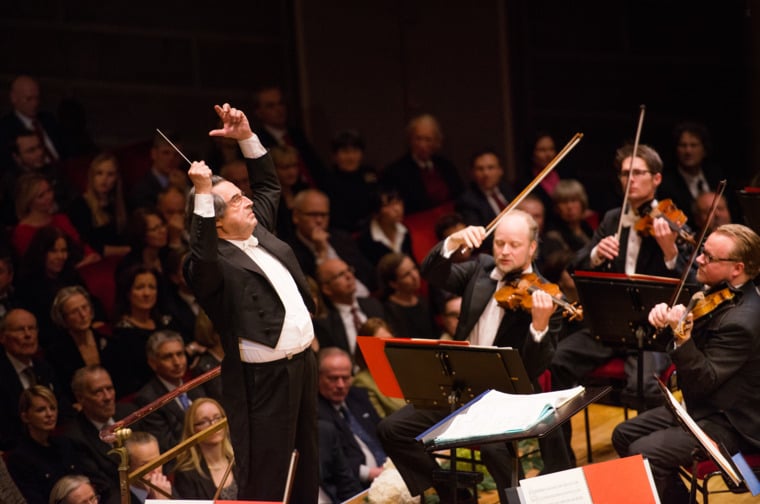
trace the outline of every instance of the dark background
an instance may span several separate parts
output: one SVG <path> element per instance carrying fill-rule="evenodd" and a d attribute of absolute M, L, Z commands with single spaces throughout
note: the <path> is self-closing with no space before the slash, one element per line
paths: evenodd
<path fill-rule="evenodd" d="M 444 152 L 464 171 L 471 152 L 489 145 L 504 154 L 510 178 L 527 169 L 526 144 L 538 128 L 551 130 L 561 146 L 578 130 L 586 137 L 558 169 L 563 176 L 577 176 L 587 185 L 593 206 L 601 210 L 619 204 L 610 165 L 615 149 L 625 140 L 634 138 L 640 103 L 648 106 L 641 141 L 657 148 L 669 167 L 672 163 L 672 127 L 683 118 L 705 121 L 713 136 L 713 157 L 730 175 L 734 187 L 740 187 L 760 168 L 757 77 L 758 43 L 758 0 L 730 0 L 706 3 L 687 1 L 613 1 L 485 0 L 471 3 L 428 0 L 289 0 L 235 0 L 211 3 L 139 0 L 128 2 L 26 0 L 0 5 L 0 84 L 5 89 L 15 75 L 26 72 L 41 79 L 44 109 L 55 111 L 64 102 L 82 105 L 90 134 L 101 147 L 113 147 L 150 138 L 156 126 L 182 137 L 191 157 L 203 157 L 208 147 L 205 133 L 215 124 L 211 104 L 227 100 L 251 113 L 251 90 L 264 83 L 281 83 L 287 94 L 292 120 L 306 129 L 319 152 L 328 160 L 329 139 L 339 128 L 357 128 L 366 136 L 368 161 L 381 168 L 404 151 L 404 125 L 411 115 L 429 111 L 439 117 L 445 133 Z M 1 99 L 1 113 L 8 111 L 7 99 Z"/>

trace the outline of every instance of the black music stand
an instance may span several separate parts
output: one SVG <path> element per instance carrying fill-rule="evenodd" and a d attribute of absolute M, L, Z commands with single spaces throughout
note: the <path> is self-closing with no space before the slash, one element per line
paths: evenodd
<path fill-rule="evenodd" d="M 597 273 L 578 271 L 573 276 L 583 310 L 585 320 L 593 338 L 608 346 L 627 348 L 637 350 L 637 400 L 640 412 L 645 406 L 643 387 L 643 351 L 664 351 L 670 339 L 658 333 L 648 322 L 649 311 L 658 303 L 669 302 L 678 284 L 678 279 L 610 273 Z M 687 305 L 697 287 L 693 285 L 685 285 L 676 303 Z"/>

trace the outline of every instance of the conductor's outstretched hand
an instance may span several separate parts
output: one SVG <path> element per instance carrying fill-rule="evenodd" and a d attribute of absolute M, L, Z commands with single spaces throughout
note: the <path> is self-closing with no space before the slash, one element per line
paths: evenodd
<path fill-rule="evenodd" d="M 230 138 L 237 140 L 244 140 L 250 138 L 253 134 L 246 116 L 243 111 L 232 107 L 226 102 L 222 106 L 216 105 L 213 107 L 223 123 L 221 128 L 209 131 L 209 136 L 223 137 Z"/>

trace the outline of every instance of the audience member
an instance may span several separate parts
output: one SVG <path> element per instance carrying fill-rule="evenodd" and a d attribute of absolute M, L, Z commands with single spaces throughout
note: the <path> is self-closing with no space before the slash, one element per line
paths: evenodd
<path fill-rule="evenodd" d="M 366 365 L 362 365 L 365 361 L 362 355 L 361 359 L 357 358 L 356 363 L 359 369 L 355 373 L 352 385 L 366 390 L 370 401 L 381 419 L 401 408 L 406 404 L 403 398 L 391 397 L 386 396 L 380 391 L 376 382 Z M 383 319 L 376 317 L 370 317 L 359 329 L 359 334 L 363 336 L 372 336 L 382 338 L 390 338 L 394 337 L 387 323 Z"/>
<path fill-rule="evenodd" d="M 39 325 L 42 348 L 47 348 L 52 341 L 56 328 L 52 321 L 50 310 L 55 296 L 61 288 L 74 285 L 84 286 L 84 282 L 74 266 L 74 259 L 71 248 L 71 239 L 59 228 L 48 226 L 40 229 L 33 238 L 22 261 L 17 281 L 17 292 L 19 304 L 34 313 Z M 102 310 L 98 310 L 98 319 L 103 320 Z"/>
<path fill-rule="evenodd" d="M 184 188 L 180 188 L 174 185 L 170 185 L 159 193 L 157 197 L 156 211 L 162 216 L 167 228 L 167 243 L 170 248 L 186 248 L 189 242 L 184 223 L 185 223 L 186 192 Z"/>
<path fill-rule="evenodd" d="M 13 283 L 14 279 L 14 266 L 10 251 L 4 247 L 0 246 L 0 320 L 13 308 L 20 306 Z"/>
<path fill-rule="evenodd" d="M 432 339 L 437 338 L 433 326 L 433 319 L 427 302 L 421 294 L 421 280 L 419 271 L 417 266 L 408 255 L 401 253 L 391 253 L 382 257 L 377 267 L 378 275 L 382 285 L 385 317 L 395 337 Z"/>
<path fill-rule="evenodd" d="M 74 285 L 61 288 L 56 294 L 51 306 L 50 315 L 53 323 L 59 328 L 55 338 L 48 347 L 46 351 L 47 358 L 55 370 L 60 383 L 67 386 L 66 395 L 70 395 L 68 388 L 75 371 L 85 366 L 100 365 L 103 360 L 103 355 L 109 342 L 109 337 L 93 327 L 94 312 L 89 293 L 82 286 Z"/>
<path fill-rule="evenodd" d="M 72 442 L 82 470 L 91 480 L 101 498 L 101 502 L 115 503 L 119 501 L 119 477 L 118 473 L 119 461 L 118 457 L 108 453 L 112 448 L 111 444 L 100 439 L 100 431 L 133 412 L 135 408 L 131 403 L 115 402 L 116 393 L 110 375 L 106 369 L 96 364 L 79 368 L 74 374 L 70 383 L 73 394 L 80 410 L 73 419 L 65 425 L 64 436 Z"/>
<path fill-rule="evenodd" d="M 462 304 L 462 297 L 453 295 L 445 301 L 443 313 L 441 315 L 441 319 L 442 333 L 440 337 L 441 340 L 453 340 L 460 317 Z"/>
<path fill-rule="evenodd" d="M 174 482 L 177 492 L 185 498 L 194 499 L 216 499 L 232 501 L 237 500 L 237 484 L 232 472 L 223 480 L 229 465 L 233 463 L 234 456 L 228 426 L 225 427 L 184 451 L 177 458 L 177 463 L 174 473 Z M 217 401 L 208 397 L 195 400 L 187 411 L 182 432 L 183 441 L 226 418 L 225 412 Z M 222 485 L 222 489 L 217 498 L 216 491 Z"/>
<path fill-rule="evenodd" d="M 127 218 L 122 186 L 122 180 L 117 160 L 114 154 L 107 152 L 103 152 L 95 157 L 89 166 L 87 177 L 87 185 L 84 193 L 72 201 L 67 212 L 72 223 L 78 231 L 83 240 L 92 246 L 97 252 L 103 256 L 123 255 L 129 252 L 129 246 L 125 241 L 124 236 Z"/>
<path fill-rule="evenodd" d="M 40 86 L 36 79 L 28 75 L 18 75 L 11 83 L 9 96 L 12 110 L 0 119 L 0 145 L 7 145 L 19 131 L 28 130 L 34 132 L 40 139 L 43 145 L 44 158 L 46 163 L 52 163 L 64 158 L 68 155 L 68 150 L 63 141 L 61 128 L 52 113 L 40 110 Z"/>
<path fill-rule="evenodd" d="M 77 266 L 81 266 L 101 260 L 99 254 L 83 241 L 66 214 L 57 212 L 51 186 L 47 178 L 40 174 L 27 174 L 19 178 L 16 189 L 17 196 L 15 202 L 16 211 L 19 221 L 12 232 L 11 242 L 18 257 L 23 257 L 38 230 L 46 226 L 53 226 L 62 230 L 80 250 Z"/>
<path fill-rule="evenodd" d="M 709 191 L 698 194 L 692 206 L 693 222 L 695 229 L 702 230 L 707 222 L 707 219 L 714 200 L 717 194 Z M 733 220 L 725 197 L 721 195 L 716 207 L 714 215 L 709 227 L 708 232 L 712 232 L 723 224 L 730 224 Z"/>
<path fill-rule="evenodd" d="M 675 169 L 664 173 L 663 180 L 658 190 L 659 199 L 671 199 L 678 209 L 685 213 L 687 217 L 687 222 L 693 222 L 692 204 L 701 192 L 715 191 L 720 181 L 726 178 L 722 170 L 711 160 L 712 147 L 708 130 L 704 124 L 693 122 L 683 122 L 676 125 L 673 132 L 673 140 L 675 145 L 676 163 Z M 729 184 L 724 194 L 731 195 L 737 188 Z M 738 208 L 734 208 L 734 202 L 729 200 L 732 213 L 737 216 Z"/>
<path fill-rule="evenodd" d="M 412 256 L 412 237 L 408 229 L 403 225 L 404 211 L 404 205 L 396 189 L 380 188 L 370 196 L 371 219 L 363 228 L 357 239 L 358 244 L 361 251 L 371 264 L 376 264 L 385 255 L 393 252 L 406 254 Z"/>
<path fill-rule="evenodd" d="M 485 149 L 474 153 L 470 161 L 470 176 L 472 180 L 469 188 L 455 201 L 455 210 L 461 214 L 466 225 L 487 226 L 503 210 L 505 209 L 514 196 L 513 190 L 507 185 L 504 176 L 504 171 L 499 157 L 493 150 Z M 484 250 L 490 250 L 490 246 L 486 244 Z"/>
<path fill-rule="evenodd" d="M 60 478 L 54 485 L 51 491 L 49 499 L 49 504 L 96 504 L 107 501 L 103 497 L 97 494 L 94 487 L 89 479 L 83 475 L 67 475 Z"/>
<path fill-rule="evenodd" d="M 386 456 L 376 433 L 376 428 L 380 419 L 370 401 L 366 390 L 352 386 L 353 366 L 350 355 L 340 348 L 323 348 L 319 354 L 319 389 L 318 412 L 320 420 L 331 421 L 337 430 L 341 448 L 350 468 L 366 488 L 382 471 Z"/>
<path fill-rule="evenodd" d="M 219 172 L 220 176 L 237 186 L 246 197 L 252 198 L 253 194 L 252 190 L 247 165 L 243 159 L 229 161 L 222 165 Z M 238 150 L 237 142 L 233 142 Z M 214 138 L 221 138 L 219 137 L 211 137 Z"/>
<path fill-rule="evenodd" d="M 329 227 L 330 217 L 330 201 L 324 193 L 316 189 L 309 189 L 299 192 L 294 201 L 293 220 L 295 227 L 295 235 L 290 243 L 304 273 L 308 276 L 314 276 L 318 265 L 330 258 L 339 258 L 354 267 L 358 287 L 357 296 L 362 297 L 368 296 L 375 284 L 374 269 L 371 263 L 362 254 L 353 238 L 347 232 Z"/>
<path fill-rule="evenodd" d="M 354 355 L 356 351 L 356 337 L 360 326 L 370 317 L 384 317 L 384 311 L 381 303 L 375 297 L 357 297 L 357 284 L 353 268 L 342 260 L 337 258 L 324 260 L 317 268 L 316 278 L 326 301 L 327 317 L 314 320 L 315 332 L 321 348 L 336 346 Z"/>
<path fill-rule="evenodd" d="M 359 133 L 353 130 L 345 130 L 336 134 L 332 141 L 331 147 L 333 166 L 324 188 L 330 199 L 332 208 L 332 222 L 335 227 L 353 233 L 359 231 L 369 218 L 371 213 L 370 198 L 377 188 L 378 182 L 378 175 L 374 168 L 364 164 L 365 143 Z"/>
<path fill-rule="evenodd" d="M 300 180 L 298 151 L 294 148 L 286 145 L 276 145 L 269 151 L 275 166 L 277 177 L 280 183 L 281 193 L 277 214 L 277 221 L 276 234 L 281 240 L 291 241 L 294 235 L 293 218 L 293 209 L 295 201 L 295 195 L 309 186 Z"/>
<path fill-rule="evenodd" d="M 557 183 L 552 197 L 554 212 L 554 218 L 549 221 L 548 231 L 556 231 L 571 251 L 576 252 L 583 247 L 590 241 L 593 234 L 593 230 L 586 220 L 586 214 L 588 210 L 588 199 L 585 189 L 581 183 L 574 179 L 563 179 Z"/>
<path fill-rule="evenodd" d="M 320 473 L 318 504 L 339 504 L 362 492 L 363 488 L 357 477 L 349 466 L 341 447 L 339 434 L 332 422 L 318 419 L 319 461 L 319 475 Z"/>
<path fill-rule="evenodd" d="M 535 178 L 549 163 L 557 155 L 556 144 L 554 138 L 548 131 L 538 131 L 532 138 L 527 150 L 529 154 L 529 171 L 519 176 L 516 187 L 521 189 L 529 185 Z M 539 198 L 545 208 L 552 209 L 552 197 L 555 188 L 560 179 L 559 171 L 552 170 L 539 184 L 531 193 Z"/>
<path fill-rule="evenodd" d="M 199 376 L 221 365 L 224 355 L 224 349 L 219 335 L 214 328 L 212 323 L 208 316 L 201 309 L 196 320 L 195 331 L 195 338 L 194 342 L 198 348 L 198 350 L 190 366 L 190 374 L 192 378 Z M 217 376 L 211 380 L 205 382 L 203 386 L 207 396 L 221 402 L 222 396 L 222 385 L 221 376 Z"/>
<path fill-rule="evenodd" d="M 156 209 L 139 208 L 130 215 L 127 227 L 127 237 L 131 247 L 130 252 L 124 256 L 117 266 L 116 273 L 117 277 L 123 271 L 136 264 L 151 268 L 159 273 L 163 272 L 163 263 L 169 250 L 168 243 L 168 233 L 167 224 L 163 216 Z M 165 284 L 163 274 L 161 280 Z"/>
<path fill-rule="evenodd" d="M 180 333 L 165 330 L 155 332 L 149 337 L 145 347 L 147 362 L 154 373 L 153 377 L 139 390 L 134 400 L 138 407 L 146 406 L 167 393 L 182 385 L 187 371 L 187 360 L 184 343 Z M 180 395 L 173 401 L 166 404 L 141 420 L 141 429 L 151 433 L 158 439 L 161 450 L 165 451 L 178 444 L 182 437 L 182 430 L 185 414 L 194 400 L 204 396 L 205 392 L 202 384 Z"/>
<path fill-rule="evenodd" d="M 196 349 L 192 344 L 196 328 L 196 319 L 200 311 L 200 307 L 192 291 L 187 284 L 182 271 L 184 261 L 188 253 L 186 248 L 175 249 L 171 248 L 166 256 L 165 265 L 165 277 L 167 281 L 167 292 L 165 296 L 165 312 L 171 319 L 170 327 L 179 332 L 188 346 L 187 350 L 190 354 L 194 354 Z"/>
<path fill-rule="evenodd" d="M 388 166 L 382 174 L 381 181 L 384 185 L 398 190 L 404 202 L 406 211 L 410 214 L 429 209 L 455 199 L 463 191 L 463 183 L 455 166 L 449 161 L 438 154 L 442 146 L 443 136 L 438 122 L 432 115 L 424 114 L 411 119 L 406 130 L 409 150 L 404 156 Z"/>
<path fill-rule="evenodd" d="M 0 496 L 2 496 L 3 504 L 27 504 L 26 500 L 19 490 L 9 473 L 4 458 L 0 456 Z"/>
<path fill-rule="evenodd" d="M 0 411 L 4 412 L 0 417 L 0 450 L 5 451 L 13 448 L 23 432 L 22 424 L 18 415 L 13 413 L 18 411 L 19 397 L 24 390 L 36 384 L 43 385 L 58 392 L 58 383 L 53 368 L 39 353 L 38 332 L 37 322 L 33 314 L 23 309 L 11 309 L 0 322 L 0 342 L 4 351 L 0 352 Z"/>
<path fill-rule="evenodd" d="M 170 185 L 174 185 L 185 191 L 188 184 L 186 174 L 181 168 L 182 158 L 161 134 L 157 132 L 154 136 L 150 156 L 152 164 L 150 171 L 140 180 L 133 187 L 129 195 L 129 206 L 132 211 L 138 208 L 154 208 L 157 203 L 158 194 Z M 181 147 L 181 142 L 175 135 L 169 134 L 175 144 Z"/>
<path fill-rule="evenodd" d="M 136 265 L 124 271 L 118 278 L 116 285 L 116 310 L 117 318 L 113 331 L 113 340 L 104 356 L 105 367 L 110 370 L 120 397 L 133 394 L 145 384 L 153 375 L 145 356 L 146 343 L 153 332 L 168 328 L 171 319 L 162 313 L 157 304 L 160 293 L 160 288 L 155 271 L 142 265 Z"/>
<path fill-rule="evenodd" d="M 57 399 L 50 389 L 38 384 L 29 387 L 21 393 L 17 410 L 25 427 L 25 433 L 8 457 L 8 470 L 19 489 L 29 503 L 43 503 L 47 502 L 54 484 L 61 476 L 82 472 L 73 446 L 68 439 L 54 435 L 59 415 Z"/>
<path fill-rule="evenodd" d="M 147 499 L 166 500 L 180 498 L 173 488 L 172 483 L 163 472 L 163 466 L 158 466 L 141 478 L 153 484 L 149 486 L 139 480 L 129 484 L 130 495 L 132 504 L 143 504 Z M 155 460 L 161 455 L 157 439 L 152 434 L 141 431 L 136 431 L 123 443 L 129 457 L 129 474 Z M 161 489 L 158 492 L 154 487 Z"/>
<path fill-rule="evenodd" d="M 261 143 L 268 149 L 278 145 L 285 145 L 293 147 L 297 150 L 300 162 L 299 169 L 302 181 L 312 186 L 323 186 L 326 172 L 324 165 L 311 145 L 303 131 L 288 124 L 288 113 L 281 88 L 277 86 L 268 85 L 260 88 L 254 93 L 254 113 L 262 127 L 256 131 Z"/>

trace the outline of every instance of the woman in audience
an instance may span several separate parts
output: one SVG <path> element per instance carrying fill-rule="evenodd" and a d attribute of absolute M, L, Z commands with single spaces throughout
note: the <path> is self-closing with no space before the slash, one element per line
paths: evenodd
<path fill-rule="evenodd" d="M 153 373 L 147 362 L 145 346 L 150 335 L 155 331 L 168 328 L 171 321 L 169 317 L 161 313 L 157 304 L 160 293 L 160 287 L 155 270 L 140 264 L 136 264 L 119 274 L 116 285 L 116 308 L 117 318 L 113 331 L 113 341 L 108 346 L 104 356 L 105 367 L 111 371 L 116 390 L 120 397 L 134 393 L 152 377 Z"/>
<path fill-rule="evenodd" d="M 233 450 L 230 440 L 229 427 L 226 426 L 180 454 L 177 458 L 177 464 L 174 475 L 174 483 L 178 494 L 187 499 L 214 499 L 218 486 L 223 485 L 218 500 L 236 500 L 238 489 L 232 471 L 222 483 L 226 471 L 233 459 Z M 201 398 L 194 401 L 186 413 L 183 431 L 183 441 L 226 418 L 225 412 L 216 400 L 209 398 Z"/>
<path fill-rule="evenodd" d="M 84 193 L 72 201 L 68 209 L 68 215 L 82 238 L 103 256 L 124 255 L 129 252 L 129 247 L 126 243 L 124 238 L 127 216 L 122 187 L 122 181 L 116 156 L 109 152 L 103 152 L 95 157 L 89 166 L 87 178 L 87 185 Z"/>
<path fill-rule="evenodd" d="M 588 243 L 593 235 L 593 230 L 585 219 L 588 208 L 588 197 L 582 184 L 574 179 L 562 179 L 557 184 L 552 198 L 554 205 L 556 219 L 550 225 L 548 230 L 557 232 L 572 251 L 576 252 Z"/>
<path fill-rule="evenodd" d="M 49 504 L 97 504 L 100 500 L 89 478 L 83 475 L 67 475 L 58 480 L 54 485 L 50 493 Z"/>
<path fill-rule="evenodd" d="M 38 322 L 41 345 L 45 348 L 50 344 L 55 329 L 50 316 L 50 310 L 54 297 L 61 288 L 73 285 L 83 286 L 84 282 L 75 268 L 71 252 L 71 239 L 60 228 L 49 226 L 40 229 L 32 239 L 21 263 L 20 271 L 16 280 L 18 301 L 21 306 L 34 313 Z M 98 307 L 98 319 L 103 321 L 102 308 Z"/>
<path fill-rule="evenodd" d="M 412 238 L 408 230 L 402 223 L 404 216 L 404 205 L 398 192 L 394 189 L 380 189 L 372 194 L 370 198 L 371 218 L 358 237 L 358 245 L 362 253 L 373 264 L 377 264 L 384 255 L 393 252 L 406 254 L 412 256 Z"/>
<path fill-rule="evenodd" d="M 94 328 L 94 311 L 89 293 L 82 286 L 74 285 L 60 289 L 53 300 L 50 315 L 53 322 L 60 329 L 55 340 L 51 344 L 46 353 L 46 357 L 55 370 L 60 383 L 65 384 L 67 390 L 75 371 L 83 366 L 102 364 L 102 356 L 109 341 L 108 337 Z"/>
<path fill-rule="evenodd" d="M 308 187 L 300 178 L 300 171 L 299 152 L 293 147 L 284 145 L 271 147 L 270 152 L 281 187 L 281 194 L 277 217 L 276 235 L 283 241 L 289 241 L 293 234 L 292 212 L 295 194 Z"/>
<path fill-rule="evenodd" d="M 19 414 L 27 431 L 8 458 L 8 470 L 19 489 L 29 503 L 46 503 L 55 482 L 63 476 L 80 472 L 73 445 L 65 437 L 54 437 L 58 416 L 58 403 L 55 396 L 51 390 L 41 385 L 33 385 L 22 392 L 19 402 Z"/>
<path fill-rule="evenodd" d="M 194 378 L 220 365 L 224 356 L 224 351 L 219 334 L 214 330 L 212 322 L 202 309 L 197 316 L 195 328 L 195 339 L 196 347 L 202 350 L 197 353 L 189 368 L 191 376 Z M 222 391 L 221 377 L 219 376 L 203 384 L 207 395 L 212 398 L 221 401 Z"/>
<path fill-rule="evenodd" d="M 140 264 L 159 272 L 163 271 L 163 262 L 168 252 L 168 231 L 166 223 L 162 215 L 157 210 L 142 207 L 137 209 L 131 214 L 127 226 L 127 238 L 132 248 L 128 254 L 124 257 L 117 267 L 117 274 L 122 271 L 136 264 Z"/>
<path fill-rule="evenodd" d="M 432 339 L 436 337 L 433 327 L 433 321 L 427 301 L 420 294 L 421 282 L 419 270 L 410 257 L 401 253 L 391 253 L 383 257 L 378 264 L 377 268 L 378 274 L 384 293 L 384 308 L 387 322 L 396 337 Z"/>
<path fill-rule="evenodd" d="M 556 155 L 556 144 L 552 135 L 546 131 L 539 131 L 533 136 L 532 141 L 528 144 L 529 170 L 520 177 L 518 182 L 515 187 L 519 191 L 530 183 L 546 166 Z M 560 179 L 559 171 L 552 170 L 531 193 L 539 198 L 544 205 L 545 209 L 552 209 L 552 195 L 556 186 Z M 547 221 L 552 216 L 547 216 Z"/>
<path fill-rule="evenodd" d="M 405 405 L 405 401 L 401 398 L 396 398 L 385 396 L 379 389 L 367 366 L 363 357 L 361 359 L 357 358 L 357 365 L 361 362 L 361 366 L 354 376 L 353 385 L 366 389 L 370 400 L 378 414 L 382 418 L 392 413 Z M 369 317 L 359 329 L 358 334 L 383 338 L 389 338 L 394 337 L 388 325 L 383 319 L 376 317 Z"/>
<path fill-rule="evenodd" d="M 11 242 L 18 257 L 23 257 L 37 231 L 46 226 L 51 226 L 61 229 L 70 239 L 77 249 L 73 255 L 78 267 L 100 260 L 100 255 L 82 240 L 76 229 L 65 214 L 57 212 L 52 185 L 43 175 L 36 173 L 30 173 L 19 177 L 16 186 L 15 208 L 19 222 L 12 232 Z"/>
<path fill-rule="evenodd" d="M 365 146 L 364 141 L 358 132 L 353 130 L 348 130 L 337 133 L 332 142 L 331 146 L 333 165 L 333 170 L 328 176 L 324 190 L 328 194 L 331 204 L 331 225 L 352 233 L 357 232 L 366 225 L 372 212 L 371 197 L 378 187 L 378 175 L 374 168 L 364 164 L 364 158 Z"/>

